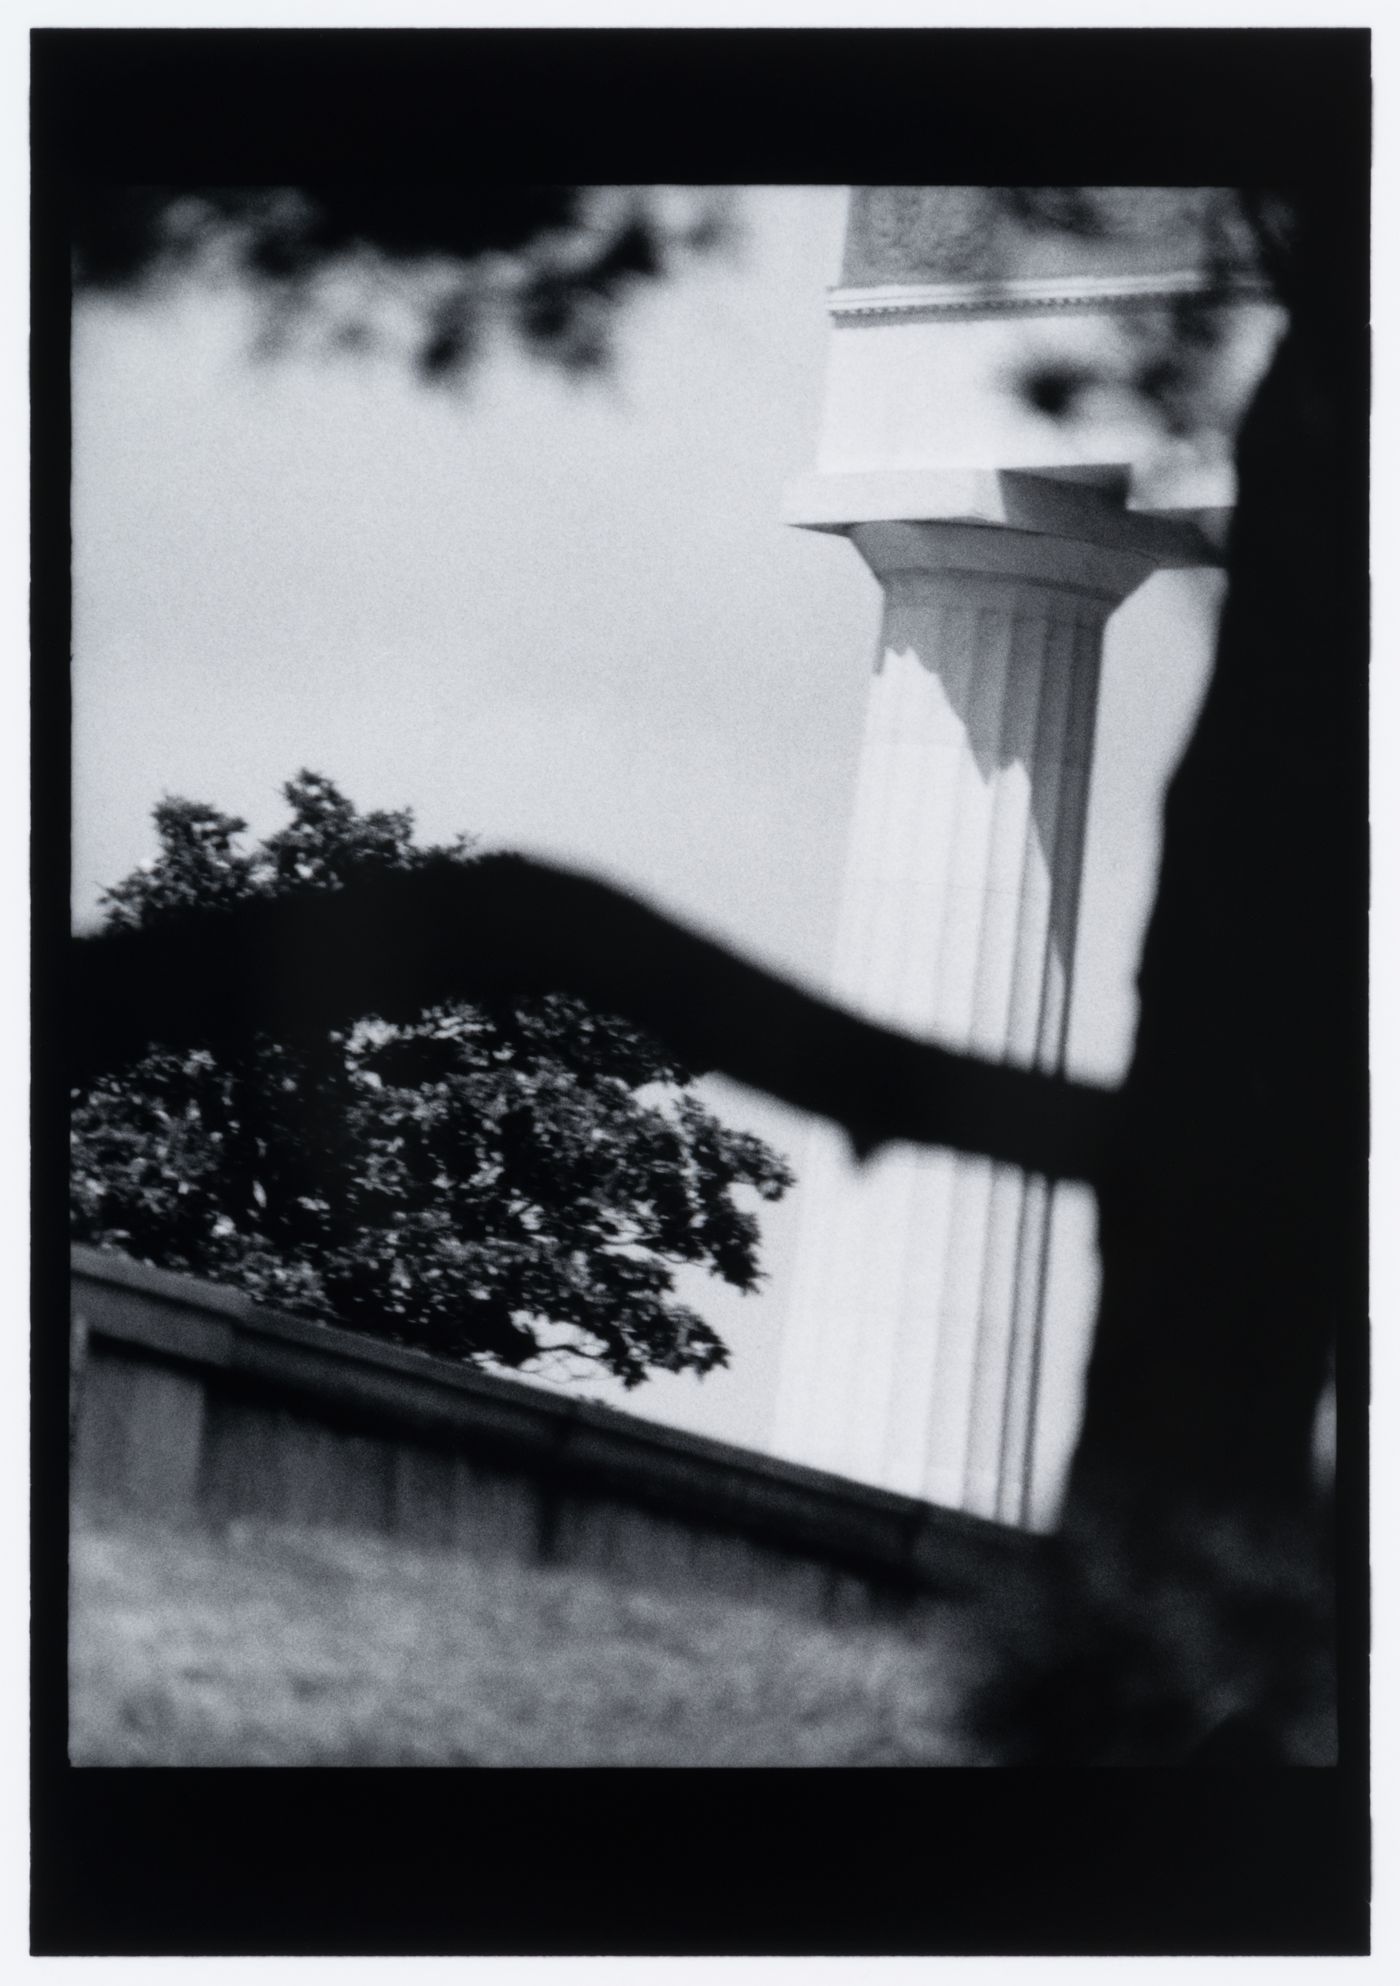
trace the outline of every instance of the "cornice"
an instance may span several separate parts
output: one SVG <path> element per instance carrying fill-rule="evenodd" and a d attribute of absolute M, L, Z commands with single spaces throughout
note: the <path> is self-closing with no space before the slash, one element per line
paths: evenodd
<path fill-rule="evenodd" d="M 1195 298 L 1220 303 L 1269 298 L 1270 292 L 1263 279 L 1241 271 L 1222 278 L 1200 270 L 1162 273 L 1019 278 L 990 282 L 905 284 L 865 288 L 835 287 L 828 292 L 828 312 L 837 322 L 862 324 L 900 319 L 913 321 L 1082 312 L 1102 312 L 1159 306 Z"/>

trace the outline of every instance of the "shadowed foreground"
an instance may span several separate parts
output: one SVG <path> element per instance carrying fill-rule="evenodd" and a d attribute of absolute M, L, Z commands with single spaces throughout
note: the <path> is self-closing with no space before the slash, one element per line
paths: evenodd
<path fill-rule="evenodd" d="M 281 1527 L 236 1526 L 219 1539 L 154 1529 L 137 1538 L 84 1529 L 73 1538 L 69 1756 L 75 1765 L 193 1766 L 952 1765 L 975 1763 L 952 1730 L 967 1655 L 947 1614 L 933 1635 L 928 1624 L 819 1626 L 720 1599 L 692 1600 L 631 1592 L 579 1573 L 474 1563 L 447 1553 Z"/>

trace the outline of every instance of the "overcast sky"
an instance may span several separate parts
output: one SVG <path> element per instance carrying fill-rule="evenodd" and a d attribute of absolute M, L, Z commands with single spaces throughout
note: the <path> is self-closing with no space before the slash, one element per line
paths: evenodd
<path fill-rule="evenodd" d="M 302 765 L 331 775 L 360 807 L 412 805 L 426 840 L 472 831 L 485 843 L 563 858 L 636 888 L 784 971 L 821 984 L 828 968 L 866 686 L 878 629 L 879 593 L 849 545 L 779 523 L 782 484 L 812 466 L 827 334 L 823 295 L 838 269 L 844 197 L 839 189 L 763 189 L 744 197 L 740 247 L 638 298 L 623 319 L 616 376 L 580 385 L 517 353 L 500 351 L 458 391 L 428 390 L 391 362 L 250 356 L 251 321 L 235 298 L 81 306 L 74 337 L 75 749 L 74 906 L 90 922 L 100 891 L 153 851 L 150 806 L 165 792 L 208 801 L 267 831 L 284 817 L 277 788 Z M 1093 803 L 1098 848 L 1087 873 L 1077 1058 L 1083 1073 L 1112 1077 L 1128 1051 L 1134 1014 L 1123 940 L 1139 926 L 1154 866 L 1158 788 L 1201 685 L 1133 652 L 1131 602 L 1108 653 Z M 796 1195 L 765 1215 L 767 1291 L 742 1300 L 715 1281 L 688 1287 L 736 1353 L 729 1374 L 653 1381 L 626 1404 L 748 1443 L 767 1438 Z M 800 1159 L 801 1120 L 719 1084 L 720 1107 Z"/>

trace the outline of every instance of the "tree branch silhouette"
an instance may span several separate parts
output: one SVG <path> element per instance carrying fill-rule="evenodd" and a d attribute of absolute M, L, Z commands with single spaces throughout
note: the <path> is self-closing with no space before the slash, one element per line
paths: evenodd
<path fill-rule="evenodd" d="M 228 1046 L 261 1032 L 288 1039 L 368 1014 L 401 1021 L 445 1001 L 558 991 L 572 993 L 649 1031 L 693 1069 L 720 1072 L 843 1127 L 860 1156 L 895 1140 L 942 1144 L 1057 1177 L 1096 1178 L 1108 1146 L 1114 1112 L 1111 1093 L 1065 1079 L 985 1062 L 872 1024 L 790 984 L 636 899 L 592 879 L 514 856 L 494 856 L 469 864 L 442 862 L 356 881 L 333 893 L 310 893 L 188 916 L 143 930 L 104 932 L 75 941 L 71 1080 L 81 1084 L 152 1044 Z"/>

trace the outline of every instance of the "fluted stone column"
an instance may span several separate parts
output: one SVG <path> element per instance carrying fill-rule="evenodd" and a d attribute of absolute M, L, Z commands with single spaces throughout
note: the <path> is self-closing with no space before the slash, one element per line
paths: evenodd
<path fill-rule="evenodd" d="M 861 759 L 834 979 L 837 997 L 881 1019 L 995 1059 L 1054 1070 L 1064 1054 L 1103 630 L 1109 613 L 1154 567 L 1146 549 L 986 525 L 882 520 L 850 523 L 848 533 L 885 590 L 883 625 Z M 779 1403 L 778 1445 L 815 1463 L 987 1515 L 1019 1522 L 1026 1517 L 1051 1193 L 1047 1182 L 975 1158 L 899 1148 L 876 1160 L 854 1184 L 839 1147 L 819 1136 L 804 1179 L 804 1230 Z"/>
<path fill-rule="evenodd" d="M 1095 227 L 1063 233 L 1028 223 L 1014 201 L 984 187 L 852 188 L 841 283 L 830 295 L 831 339 L 814 474 L 791 486 L 787 521 L 848 538 L 882 585 L 883 620 L 858 782 L 834 978 L 836 996 L 872 1017 L 986 1056 L 1055 1070 L 1065 1057 L 1102 642 L 1113 609 L 1157 568 L 1213 564 L 1232 493 L 1232 430 L 1279 326 L 1247 268 L 1221 283 L 1220 248 L 1230 240 L 1229 204 L 1210 189 L 1098 189 Z M 801 1227 L 780 1375 L 774 1447 L 794 1458 L 1011 1522 L 1031 1522 L 1048 1500 L 1034 1470 L 1038 1376 L 1051 1254 L 1088 1332 L 1096 1264 L 1078 1223 L 1057 1230 L 1053 1185 L 976 1159 L 910 1146 L 883 1153 L 856 1175 L 841 1139 L 818 1129 L 800 1166 Z M 1190 434 L 1167 433 L 1138 394 L 1105 392 L 1071 422 L 1047 415 L 1044 383 L 1132 378 L 1154 327 L 1209 297 L 1214 316 L 1213 387 Z"/>

